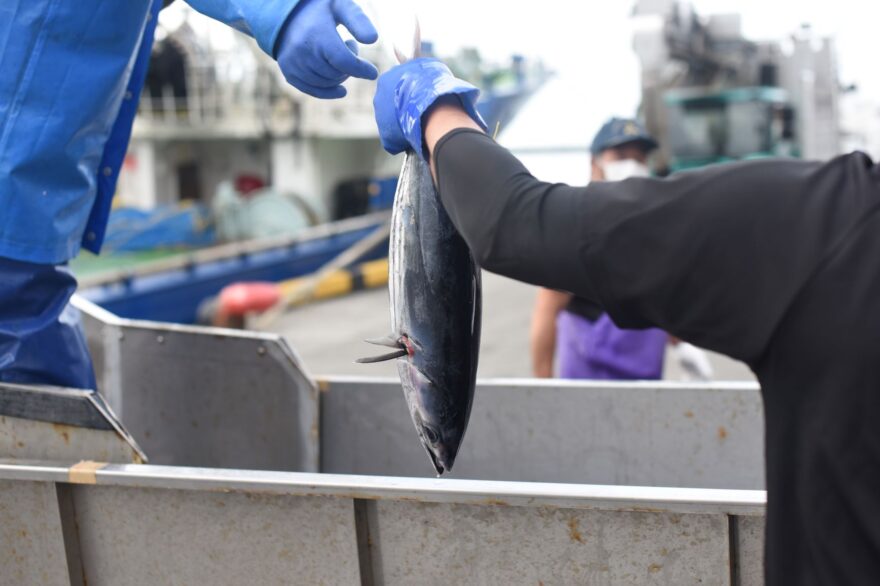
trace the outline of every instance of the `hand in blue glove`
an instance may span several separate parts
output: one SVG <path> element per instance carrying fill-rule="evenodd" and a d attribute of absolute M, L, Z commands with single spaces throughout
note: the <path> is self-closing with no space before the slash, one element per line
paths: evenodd
<path fill-rule="evenodd" d="M 427 159 L 423 146 L 422 116 L 441 96 L 457 95 L 465 112 L 485 130 L 486 125 L 475 108 L 480 91 L 468 82 L 456 78 L 445 64 L 435 59 L 421 58 L 407 62 L 392 69 L 380 77 L 374 101 L 374 109 L 383 147 L 391 154 L 397 154 L 409 148 Z"/>
<path fill-rule="evenodd" d="M 358 42 L 372 45 L 378 38 L 378 33 L 368 18 L 354 0 L 300 0 L 280 31 L 276 47 L 277 61 L 287 81 L 302 92 L 318 98 L 332 99 L 345 97 L 347 91 L 341 84 L 351 76 L 367 79 L 376 79 L 378 72 L 375 66 L 358 56 L 357 43 L 353 41 L 343 42 L 337 31 L 337 24 L 343 24 Z"/>

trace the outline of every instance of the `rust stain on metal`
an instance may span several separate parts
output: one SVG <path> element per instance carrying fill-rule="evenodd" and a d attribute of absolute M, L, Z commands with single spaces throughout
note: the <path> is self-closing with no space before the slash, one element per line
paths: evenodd
<path fill-rule="evenodd" d="M 579 520 L 575 517 L 571 517 L 568 521 L 569 536 L 571 541 L 575 541 L 579 543 L 584 543 L 583 537 L 579 530 Z"/>
<path fill-rule="evenodd" d="M 294 560 L 294 552 L 288 548 L 284 548 L 279 551 L 278 558 L 284 560 Z"/>
<path fill-rule="evenodd" d="M 632 506 L 634 507 L 628 507 L 617 509 L 621 511 L 626 511 L 642 513 L 664 513 L 669 512 L 664 509 L 660 508 L 652 507 Z"/>
<path fill-rule="evenodd" d="M 63 424 L 53 423 L 52 426 L 53 430 L 63 439 L 64 443 L 69 445 L 70 441 L 69 426 Z"/>
<path fill-rule="evenodd" d="M 689 410 L 684 413 L 684 416 L 688 418 L 692 418 L 694 417 L 694 413 L 690 410 Z"/>
<path fill-rule="evenodd" d="M 723 426 L 719 426 L 718 431 L 718 436 L 719 440 L 723 440 L 727 438 L 728 434 L 727 429 Z"/>
<path fill-rule="evenodd" d="M 424 502 L 423 500 L 417 497 L 403 496 L 399 496 L 394 499 L 403 502 L 409 502 L 420 503 Z"/>
<path fill-rule="evenodd" d="M 480 502 L 483 504 L 494 506 L 502 506 L 507 507 L 512 506 L 508 502 L 500 499 L 492 498 L 488 498 Z"/>
<path fill-rule="evenodd" d="M 316 379 L 316 381 L 318 388 L 320 392 L 328 392 L 330 389 L 330 383 L 328 380 L 324 379 Z"/>
<path fill-rule="evenodd" d="M 314 498 L 330 498 L 366 500 L 382 500 L 381 496 L 352 492 L 328 493 L 312 492 L 305 490 L 290 490 L 283 488 L 275 489 L 265 488 L 261 489 L 251 488 L 237 488 L 216 487 L 205 489 L 205 492 L 242 495 L 250 499 L 262 497 L 290 496 Z M 413 502 L 427 502 L 422 499 L 415 497 L 408 497 Z"/>

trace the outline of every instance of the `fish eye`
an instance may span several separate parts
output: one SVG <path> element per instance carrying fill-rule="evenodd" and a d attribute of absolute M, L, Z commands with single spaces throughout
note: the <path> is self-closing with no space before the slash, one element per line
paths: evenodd
<path fill-rule="evenodd" d="M 432 428 L 427 426 L 423 426 L 423 430 L 425 434 L 427 440 L 432 444 L 434 444 L 438 442 L 440 438 L 438 433 Z"/>

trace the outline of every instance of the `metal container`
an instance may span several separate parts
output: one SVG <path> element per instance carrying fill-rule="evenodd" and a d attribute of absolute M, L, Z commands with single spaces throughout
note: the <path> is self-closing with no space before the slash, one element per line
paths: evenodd
<path fill-rule="evenodd" d="M 763 484 L 761 403 L 755 385 L 604 384 L 500 380 L 479 382 L 469 430 L 451 479 L 430 478 L 431 468 L 415 437 L 398 383 L 391 380 L 307 376 L 293 351 L 277 336 L 120 320 L 78 300 L 96 357 L 99 383 L 110 408 L 95 411 L 108 427 L 141 446 L 152 465 L 80 462 L 89 454 L 61 455 L 60 461 L 0 459 L 0 584 L 451 584 L 692 584 L 755 585 L 762 584 Z M 37 429 L 38 436 L 57 443 L 60 435 Z M 36 428 L 54 423 L 34 421 Z"/>
<path fill-rule="evenodd" d="M 45 463 L 0 463 L 0 584 L 155 584 L 497 584 L 677 584 L 749 585 L 761 583 L 761 532 L 764 492 L 354 476 L 108 464 L 89 475 L 75 474 L 70 466 Z"/>

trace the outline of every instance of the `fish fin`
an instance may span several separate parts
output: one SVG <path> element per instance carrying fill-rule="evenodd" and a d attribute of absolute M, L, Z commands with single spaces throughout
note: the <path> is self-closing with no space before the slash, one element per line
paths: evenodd
<path fill-rule="evenodd" d="M 421 36 L 421 28 L 419 19 L 416 14 L 415 19 L 413 46 L 413 58 L 416 59 L 422 57 L 421 50 L 422 45 Z"/>
<path fill-rule="evenodd" d="M 406 63 L 408 60 L 407 58 L 398 47 L 394 46 L 393 50 L 396 58 L 400 64 Z"/>
<path fill-rule="evenodd" d="M 412 59 L 417 59 L 421 57 L 421 29 L 419 20 L 417 14 L 415 17 L 414 29 L 413 48 L 412 57 L 408 58 L 396 45 L 393 48 L 394 54 L 400 64 L 404 63 Z"/>
<path fill-rule="evenodd" d="M 363 358 L 358 359 L 354 362 L 361 364 L 365 364 L 382 362 L 395 359 L 400 358 L 407 355 L 407 349 L 400 349 L 393 352 L 379 356 Z"/>
<path fill-rule="evenodd" d="M 377 338 L 373 338 L 364 340 L 366 343 L 374 345 L 398 349 L 405 349 L 405 345 L 400 342 L 399 338 L 390 333 L 388 336 Z"/>

